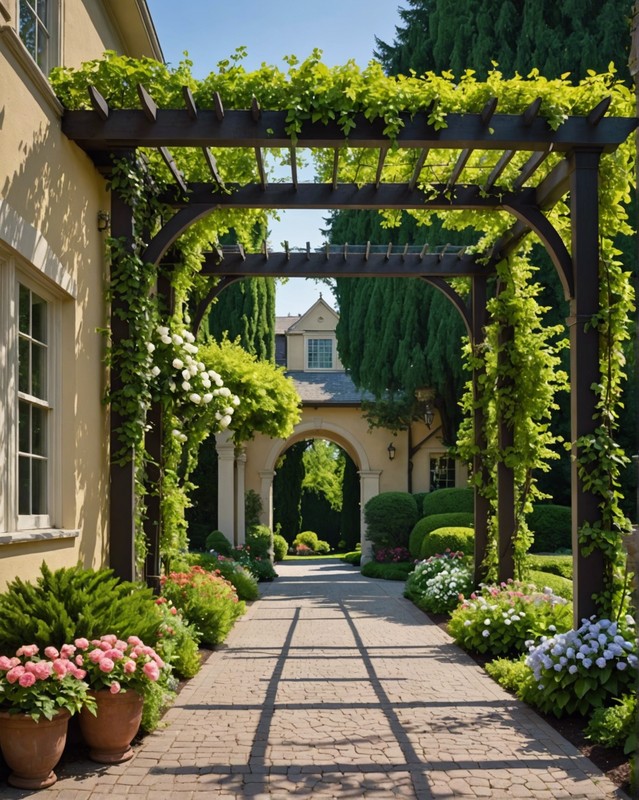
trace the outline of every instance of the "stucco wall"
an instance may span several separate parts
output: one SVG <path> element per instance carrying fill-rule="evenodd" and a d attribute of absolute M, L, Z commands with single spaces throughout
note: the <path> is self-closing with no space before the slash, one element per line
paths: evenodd
<path fill-rule="evenodd" d="M 60 423 L 59 480 L 60 503 L 51 522 L 57 529 L 69 531 L 68 538 L 29 540 L 23 531 L 19 543 L 7 544 L 14 532 L 0 530 L 0 586 L 18 573 L 25 578 L 34 577 L 43 558 L 53 567 L 81 562 L 87 566 L 104 564 L 107 556 L 108 486 L 107 420 L 102 401 L 105 377 L 103 336 L 97 330 L 105 326 L 104 279 L 104 235 L 97 231 L 97 211 L 110 208 L 104 182 L 86 156 L 60 132 L 60 109 L 27 59 L 16 52 L 16 38 L 6 29 L 0 35 L 0 86 L 0 251 L 29 277 L 38 281 L 59 300 L 60 404 L 54 411 Z M 65 0 L 62 31 L 66 34 L 62 52 L 68 65 L 100 56 L 106 48 L 121 49 L 115 31 L 97 1 Z M 0 415 L 8 409 L 7 397 L 0 399 Z"/>

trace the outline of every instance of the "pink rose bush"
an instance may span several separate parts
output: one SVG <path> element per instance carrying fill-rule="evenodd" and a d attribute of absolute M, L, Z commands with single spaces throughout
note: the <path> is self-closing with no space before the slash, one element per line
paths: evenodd
<path fill-rule="evenodd" d="M 37 644 L 22 645 L 13 656 L 0 655 L 0 709 L 13 714 L 27 714 L 37 721 L 42 717 L 51 720 L 60 710 L 65 709 L 72 714 L 79 712 L 84 706 L 94 708 L 94 702 L 88 694 L 88 685 L 85 680 L 86 672 L 77 660 L 78 644 L 81 640 L 76 640 L 75 645 L 65 644 L 60 648 L 47 647 L 41 656 Z"/>
<path fill-rule="evenodd" d="M 97 691 L 107 690 L 114 694 L 133 690 L 145 697 L 150 690 L 150 686 L 159 680 L 163 669 L 170 669 L 152 647 L 148 646 L 138 636 L 129 636 L 125 641 L 120 639 L 114 634 L 108 634 L 90 641 L 83 639 L 76 640 L 75 664 L 85 672 L 85 679 L 90 689 Z"/>

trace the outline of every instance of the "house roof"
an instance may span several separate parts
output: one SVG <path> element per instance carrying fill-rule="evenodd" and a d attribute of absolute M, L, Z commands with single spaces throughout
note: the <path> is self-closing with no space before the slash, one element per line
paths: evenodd
<path fill-rule="evenodd" d="M 341 405 L 358 405 L 364 400 L 374 400 L 373 394 L 357 389 L 349 375 L 344 372 L 322 372 L 312 373 L 301 371 L 287 371 L 286 375 L 292 379 L 304 405 L 324 405 L 328 404 Z"/>
<path fill-rule="evenodd" d="M 294 324 L 300 319 L 301 315 L 290 315 L 285 316 L 277 316 L 275 319 L 275 334 L 280 335 L 285 334 L 293 324 Z"/>

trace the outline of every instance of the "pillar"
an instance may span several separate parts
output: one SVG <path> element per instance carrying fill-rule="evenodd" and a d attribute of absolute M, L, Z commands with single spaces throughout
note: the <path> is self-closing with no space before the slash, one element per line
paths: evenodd
<path fill-rule="evenodd" d="M 244 446 L 237 449 L 235 457 L 236 499 L 236 506 L 235 521 L 236 519 L 235 543 L 239 546 L 245 544 L 246 532 L 245 505 L 245 470 L 247 458 Z"/>
<path fill-rule="evenodd" d="M 235 449 L 232 431 L 227 430 L 216 434 L 216 448 L 218 456 L 218 528 L 227 538 L 233 546 L 235 542 Z"/>
<path fill-rule="evenodd" d="M 359 470 L 360 482 L 360 502 L 361 524 L 361 564 L 363 565 L 373 560 L 373 551 L 372 544 L 366 535 L 366 526 L 364 516 L 364 511 L 366 503 L 373 497 L 379 494 L 379 490 L 381 470 Z"/>
<path fill-rule="evenodd" d="M 262 503 L 262 510 L 260 518 L 261 523 L 266 525 L 273 530 L 273 498 L 272 487 L 275 474 L 275 470 L 261 470 L 259 474 L 261 481 L 261 486 L 260 495 Z"/>

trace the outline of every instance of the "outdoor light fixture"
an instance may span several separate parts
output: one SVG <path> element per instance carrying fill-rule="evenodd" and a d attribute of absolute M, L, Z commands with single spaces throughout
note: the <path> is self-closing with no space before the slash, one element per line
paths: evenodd
<path fill-rule="evenodd" d="M 396 451 L 396 449 L 392 442 L 388 445 L 387 451 L 388 449 L 388 456 L 390 461 L 393 461 L 395 457 Z"/>
<path fill-rule="evenodd" d="M 433 404 L 434 398 L 434 394 L 432 390 L 427 388 L 420 388 L 415 391 L 415 396 L 419 403 L 424 403 L 424 407 L 423 418 L 426 426 L 430 429 L 434 419 L 434 409 Z"/>
<path fill-rule="evenodd" d="M 109 229 L 111 221 L 110 213 L 105 211 L 98 211 L 97 216 L 97 228 L 99 232 L 103 232 Z"/>

